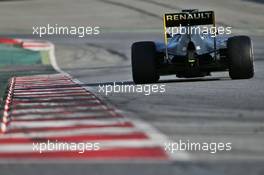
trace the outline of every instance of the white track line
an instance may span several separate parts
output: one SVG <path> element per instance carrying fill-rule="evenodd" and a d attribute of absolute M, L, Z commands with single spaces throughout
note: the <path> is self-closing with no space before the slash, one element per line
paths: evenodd
<path fill-rule="evenodd" d="M 140 141 L 137 139 L 132 140 L 116 140 L 104 141 L 100 141 L 88 142 L 91 143 L 99 143 L 100 147 L 100 150 L 110 149 L 129 148 L 149 148 L 158 147 L 160 146 L 158 142 L 156 143 L 151 140 L 140 140 Z M 15 153 L 32 152 L 37 152 L 37 150 L 33 150 L 33 144 L 2 144 L 4 145 L 0 145 L 0 153 L 12 153 L 17 152 Z M 61 151 L 63 150 L 54 150 L 56 152 Z M 85 142 L 78 142 L 81 143 L 87 143 Z M 47 151 L 43 151 L 43 152 L 47 152 Z M 49 151 L 49 152 L 53 152 L 51 151 Z"/>
<path fill-rule="evenodd" d="M 51 127 L 62 127 L 78 125 L 106 125 L 121 124 L 129 121 L 130 120 L 122 118 L 118 120 L 116 118 L 112 118 L 112 119 L 97 120 L 91 119 L 87 120 L 65 121 L 61 122 L 47 121 L 40 121 L 42 122 L 36 121 L 32 122 L 26 121 L 28 122 L 14 122 L 14 124 L 12 126 L 13 129 L 23 126 L 23 128 L 32 128 Z"/>
<path fill-rule="evenodd" d="M 80 135 L 102 135 L 100 134 L 107 135 L 115 135 L 132 134 L 140 132 L 142 132 L 135 127 L 133 128 L 118 128 L 111 127 L 113 128 L 93 128 L 73 130 L 52 131 L 39 132 L 19 133 L 5 134 L 1 136 L 0 141 L 1 139 L 10 138 L 40 138 L 59 137 L 77 136 Z"/>

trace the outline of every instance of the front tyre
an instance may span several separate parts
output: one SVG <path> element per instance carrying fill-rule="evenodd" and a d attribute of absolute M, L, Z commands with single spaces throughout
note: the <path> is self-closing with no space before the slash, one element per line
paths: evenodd
<path fill-rule="evenodd" d="M 236 36 L 229 38 L 227 42 L 227 52 L 229 60 L 229 74 L 232 79 L 248 79 L 253 77 L 254 75 L 253 56 L 253 49 L 251 39 L 247 36 Z"/>
<path fill-rule="evenodd" d="M 157 82 L 159 80 L 159 76 L 157 70 L 157 62 L 156 47 L 154 42 L 150 42 L 146 41 L 147 42 L 139 42 L 133 43 L 132 48 L 132 53 L 131 51 L 132 57 L 132 74 L 134 83 L 138 84 L 153 83 Z"/>

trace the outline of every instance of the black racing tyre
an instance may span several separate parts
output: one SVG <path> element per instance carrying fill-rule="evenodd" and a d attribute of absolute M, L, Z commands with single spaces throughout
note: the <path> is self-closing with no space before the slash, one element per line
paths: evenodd
<path fill-rule="evenodd" d="M 159 76 L 157 70 L 157 56 L 155 43 L 146 41 L 147 42 L 139 42 L 133 43 L 132 48 L 131 56 L 132 60 L 132 70 L 133 80 L 135 84 L 155 83 L 159 80 Z"/>
<path fill-rule="evenodd" d="M 251 39 L 247 36 L 236 36 L 229 38 L 227 42 L 227 51 L 229 63 L 229 74 L 232 79 L 248 79 L 253 77 L 254 76 L 253 55 L 253 49 Z"/>

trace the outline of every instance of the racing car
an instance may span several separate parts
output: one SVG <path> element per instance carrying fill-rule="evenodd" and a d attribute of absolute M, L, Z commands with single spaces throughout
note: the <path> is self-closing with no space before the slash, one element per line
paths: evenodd
<path fill-rule="evenodd" d="M 241 35 L 235 36 L 219 35 L 216 30 L 215 36 L 210 33 L 172 33 L 174 28 L 184 27 L 186 29 L 196 26 L 211 26 L 215 27 L 215 16 L 213 11 L 199 11 L 196 9 L 186 9 L 179 13 L 169 13 L 164 15 L 164 36 L 165 42 L 143 41 L 133 43 L 131 49 L 132 73 L 134 84 L 156 83 L 159 80 L 160 76 L 167 75 L 175 75 L 180 78 L 189 78 L 210 76 L 211 72 L 222 71 L 229 71 L 229 76 L 233 79 L 249 79 L 254 76 L 253 55 L 253 47 L 250 37 Z M 185 30 L 189 32 L 193 30 Z"/>

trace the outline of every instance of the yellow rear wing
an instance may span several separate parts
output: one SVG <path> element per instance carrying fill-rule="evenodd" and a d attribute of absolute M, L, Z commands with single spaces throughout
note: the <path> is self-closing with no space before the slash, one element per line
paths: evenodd
<path fill-rule="evenodd" d="M 164 23 L 165 27 L 173 27 L 184 26 L 203 25 L 210 25 L 210 24 L 214 25 L 215 23 L 214 16 L 214 12 L 212 11 L 202 11 L 200 12 L 181 13 L 175 13 L 165 14 L 164 17 Z"/>

